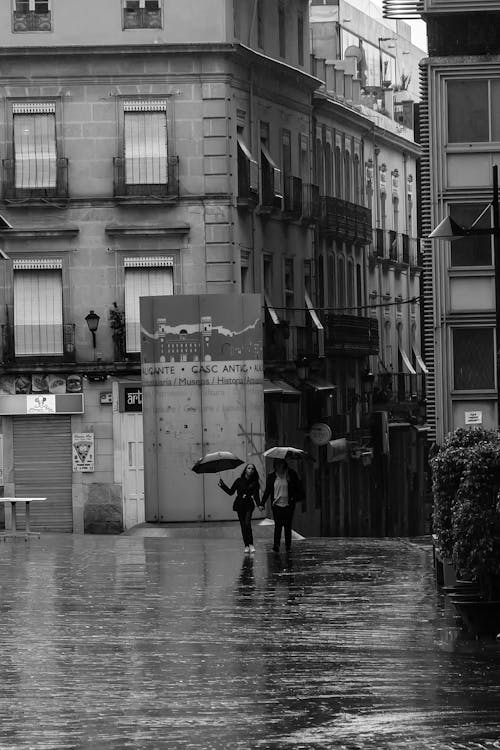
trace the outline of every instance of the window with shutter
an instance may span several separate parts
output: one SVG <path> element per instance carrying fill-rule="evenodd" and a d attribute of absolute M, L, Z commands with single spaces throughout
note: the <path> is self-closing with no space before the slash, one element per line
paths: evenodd
<path fill-rule="evenodd" d="M 59 262 L 47 263 L 40 268 L 30 268 L 27 262 L 23 268 L 22 260 L 14 263 L 14 343 L 16 356 L 45 355 L 59 356 L 63 354 L 62 274 Z M 60 268 L 50 268 L 51 264 Z"/>
<path fill-rule="evenodd" d="M 125 302 L 126 352 L 131 353 L 139 353 L 141 348 L 140 333 L 140 296 L 160 296 L 173 294 L 173 260 L 169 258 L 134 258 L 125 260 Z"/>

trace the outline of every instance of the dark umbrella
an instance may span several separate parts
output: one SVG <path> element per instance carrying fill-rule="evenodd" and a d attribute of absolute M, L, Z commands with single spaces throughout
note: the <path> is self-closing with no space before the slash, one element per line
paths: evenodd
<path fill-rule="evenodd" d="M 207 473 L 216 473 L 230 469 L 233 469 L 243 464 L 245 462 L 229 451 L 216 451 L 218 452 L 209 453 L 197 461 L 192 468 L 192 471 L 198 474 Z"/>

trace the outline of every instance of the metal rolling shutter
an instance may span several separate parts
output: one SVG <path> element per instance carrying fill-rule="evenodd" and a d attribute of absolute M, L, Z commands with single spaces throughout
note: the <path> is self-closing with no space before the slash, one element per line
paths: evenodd
<path fill-rule="evenodd" d="M 61 416 L 39 417 L 13 417 L 15 496 L 47 496 L 47 501 L 32 504 L 30 514 L 31 530 L 62 532 L 73 532 L 72 507 L 72 457 L 70 416 Z M 21 519 L 18 528 L 24 528 L 24 510 L 19 505 L 17 517 Z"/>

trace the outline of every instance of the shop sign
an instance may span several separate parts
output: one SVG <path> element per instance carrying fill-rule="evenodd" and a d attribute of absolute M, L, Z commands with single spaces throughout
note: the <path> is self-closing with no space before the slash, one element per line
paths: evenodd
<path fill-rule="evenodd" d="M 321 423 L 319 422 L 312 425 L 309 432 L 309 436 L 313 444 L 320 446 L 326 445 L 332 438 L 332 432 L 330 427 L 325 423 Z"/>
<path fill-rule="evenodd" d="M 80 472 L 85 473 L 94 471 L 94 433 L 73 433 L 72 438 L 73 472 Z"/>
<path fill-rule="evenodd" d="M 327 448 L 327 462 L 333 462 L 346 461 L 348 458 L 348 444 L 347 439 L 344 437 L 329 441 Z"/>
<path fill-rule="evenodd" d="M 135 386 L 133 387 L 124 387 L 124 412 L 142 412 L 142 386 Z"/>
<path fill-rule="evenodd" d="M 84 412 L 84 399 L 83 394 L 79 393 L 49 394 L 50 393 L 41 394 L 37 393 L 6 395 L 0 393 L 0 415 L 22 415 L 35 416 L 57 414 L 80 414 Z"/>
<path fill-rule="evenodd" d="M 465 425 L 481 425 L 483 420 L 482 419 L 482 411 L 467 411 L 463 414 L 465 414 Z"/>

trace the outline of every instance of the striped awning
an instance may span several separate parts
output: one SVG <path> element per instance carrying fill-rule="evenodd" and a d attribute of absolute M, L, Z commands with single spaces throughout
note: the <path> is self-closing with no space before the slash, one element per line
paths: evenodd
<path fill-rule="evenodd" d="M 174 266 L 174 260 L 172 256 L 166 257 L 155 256 L 143 257 L 132 257 L 134 256 L 124 258 L 124 267 L 136 268 L 159 267 Z"/>
<path fill-rule="evenodd" d="M 46 258 L 39 257 L 35 258 L 13 259 L 13 270 L 45 270 L 62 269 L 62 259 L 58 258 Z"/>
<path fill-rule="evenodd" d="M 406 352 L 402 346 L 403 345 L 399 345 L 399 351 L 404 364 L 409 373 L 413 375 L 416 375 L 416 371 L 413 366 Z"/>

